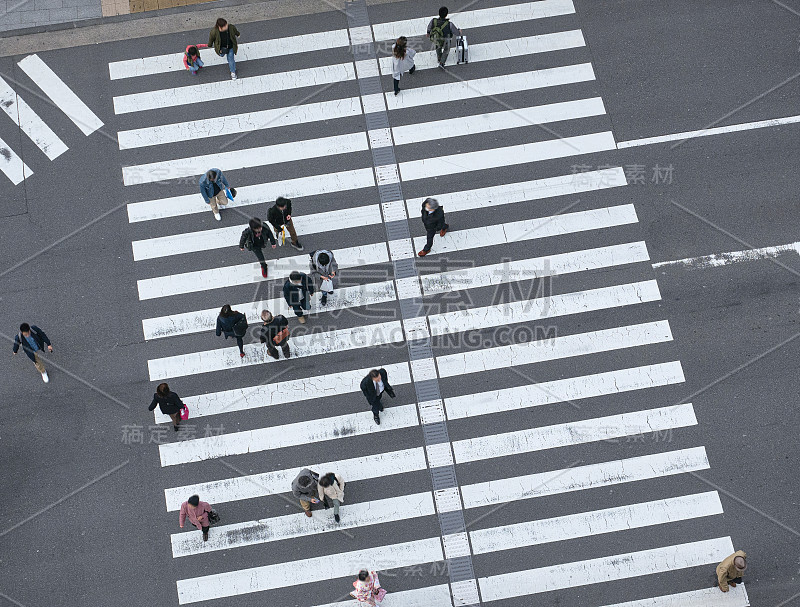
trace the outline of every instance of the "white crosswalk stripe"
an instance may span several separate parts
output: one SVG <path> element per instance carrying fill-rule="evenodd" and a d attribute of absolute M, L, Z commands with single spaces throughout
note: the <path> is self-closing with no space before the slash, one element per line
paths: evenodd
<path fill-rule="evenodd" d="M 147 363 L 151 382 L 170 381 L 190 410 L 189 424 L 218 426 L 218 435 L 177 433 L 157 446 L 162 467 L 192 466 L 184 485 L 164 488 L 166 511 L 173 517 L 189 495 L 197 494 L 223 512 L 206 542 L 195 529 L 171 535 L 172 557 L 187 560 L 211 552 L 269 553 L 271 558 L 221 567 L 215 573 L 176 581 L 180 605 L 262 592 L 252 599 L 273 603 L 271 592 L 297 583 L 335 581 L 341 593 L 313 598 L 318 607 L 356 607 L 345 595 L 362 565 L 381 572 L 475 554 L 475 580 L 408 589 L 392 577 L 386 607 L 454 607 L 471 581 L 486 604 L 605 582 L 638 589 L 611 607 L 746 607 L 748 599 L 742 584 L 727 595 L 695 583 L 645 599 L 640 580 L 656 571 L 709 567 L 734 551 L 729 537 L 686 542 L 689 519 L 710 520 L 723 512 L 718 493 L 692 488 L 646 497 L 647 486 L 669 476 L 677 487 L 711 466 L 703 445 L 671 442 L 699 424 L 692 404 L 674 400 L 686 377 L 659 303 L 661 299 L 634 205 L 620 195 L 628 180 L 623 166 L 606 165 L 617 146 L 603 99 L 593 91 L 595 74 L 572 0 L 539 0 L 452 14 L 450 19 L 470 35 L 470 61 L 437 78 L 435 54 L 424 35 L 430 16 L 405 7 L 397 21 L 240 43 L 237 62 L 252 62 L 238 80 L 199 81 L 183 73 L 181 52 L 109 63 L 110 80 L 125 80 L 112 94 L 115 114 L 137 113 L 136 127 L 118 133 L 130 223 L 159 222 L 131 228 L 134 252 L 145 342 L 160 341 Z M 310 331 L 291 334 L 291 359 L 271 360 L 257 336 L 262 308 L 295 320 L 279 289 L 291 270 L 308 272 L 309 256 L 267 248 L 269 278 L 264 282 L 252 252 L 224 264 L 214 261 L 216 250 L 232 257 L 248 214 L 261 215 L 277 196 L 292 198 L 295 227 L 307 248 L 334 245 L 343 284 L 323 307 L 312 297 Z M 401 35 L 413 40 L 419 77 L 403 75 L 402 91 L 355 96 L 365 74 L 390 82 L 391 58 L 346 62 L 346 46 L 389 41 Z M 335 471 L 351 483 L 338 525 L 329 510 L 306 517 L 291 492 L 292 480 L 306 467 L 321 473 Z M 501 526 L 469 525 L 464 533 L 436 538 L 418 530 L 450 508 L 462 508 L 479 521 L 504 504 L 541 497 L 567 506 L 544 516 L 525 506 Z M 226 288 L 249 286 L 258 295 L 235 306 L 251 324 L 243 359 L 234 344 L 212 337 Z M 511 566 L 519 551 L 546 544 L 600 545 L 601 538 L 614 538 L 615 551 L 589 553 L 574 562 L 546 558 L 526 572 Z M 400 273 L 425 243 L 420 224 L 420 206 L 429 195 L 442 204 L 452 228 L 417 265 L 418 278 Z M 215 225 L 202 198 L 195 179 L 205 166 L 220 166 L 239 192 Z M 373 366 L 384 366 L 397 391 L 376 425 L 359 384 Z M 405 529 L 396 544 L 354 542 L 351 552 L 330 554 L 331 531 Z M 570 333 L 492 341 L 485 328 L 534 329 L 568 320 Z M 424 361 L 394 355 L 384 365 L 381 354 L 429 334 L 435 349 Z M 562 174 L 540 171 L 541 162 L 592 154 L 593 171 Z M 476 298 L 503 284 L 511 297 L 438 308 L 452 293 L 483 289 Z M 451 463 L 458 469 L 458 491 L 432 492 L 428 469 Z M 428 446 L 412 437 L 442 420 L 455 428 L 451 442 Z M 363 153 L 388 145 L 416 153 L 375 169 Z M 524 294 L 530 280 L 570 275 L 569 284 L 550 294 Z M 380 204 L 376 186 L 398 182 L 417 197 Z M 440 377 L 441 400 L 415 403 L 416 382 Z M 514 94 L 532 97 L 520 107 L 486 108 L 468 102 Z M 283 563 L 284 546 L 300 541 L 320 546 L 314 556 Z M 193 143 L 252 134 L 251 139 L 199 155 Z M 366 132 L 364 113 L 388 110 L 390 126 Z M 384 238 L 384 222 L 410 221 L 413 236 Z M 369 315 L 371 305 L 394 314 L 422 301 L 419 318 Z M 509 369 L 537 375 L 500 386 L 491 378 Z M 320 174 L 281 179 L 308 157 Z M 245 474 L 219 473 L 220 458 L 240 459 Z M 225 75 L 225 60 L 203 48 L 206 66 Z M 517 145 L 506 136 L 528 126 L 538 134 Z M 530 459 L 553 454 L 556 464 L 530 469 Z M 551 125 L 566 136 L 542 140 L 540 131 Z M 5 155 L 7 175 L 28 171 Z M 176 74 L 171 86 L 156 85 L 158 74 Z M 252 367 L 247 383 L 236 381 L 238 367 Z M 455 255 L 484 265 L 448 265 Z M 601 492 L 611 498 L 596 507 L 589 498 Z M 170 418 L 156 409 L 153 423 L 168 424 Z M 459 177 L 480 187 L 458 191 Z M 646 540 L 656 535 L 668 537 L 658 548 Z M 391 487 L 392 494 L 370 492 L 372 486 Z M 178 107 L 193 107 L 192 116 L 175 114 Z M 452 141 L 448 156 L 437 142 Z M 517 416 L 515 426 L 494 424 Z M 259 108 L 245 111 L 256 94 Z M 466 339 L 480 331 L 480 344 Z"/>
<path fill-rule="evenodd" d="M 655 571 L 663 572 L 704 565 L 716 564 L 734 551 L 731 539 L 726 537 L 609 556 L 499 575 L 479 579 L 481 595 L 486 602 L 547 592 L 575 586 L 581 586 L 647 575 Z"/>
<path fill-rule="evenodd" d="M 7 143 L 0 138 L 0 169 L 6 175 L 13 185 L 17 185 L 22 182 L 25 178 L 33 174 L 33 172 L 9 146 Z"/>
<path fill-rule="evenodd" d="M 0 77 L 0 107 L 32 142 L 51 160 L 56 158 L 68 150 L 68 147 L 56 134 L 15 91 L 4 79 Z"/>
<path fill-rule="evenodd" d="M 374 169 L 364 168 L 298 178 L 241 187 L 237 184 L 232 185 L 237 188 L 237 197 L 225 207 L 230 209 L 259 204 L 274 200 L 281 195 L 290 199 L 298 196 L 312 196 L 334 192 L 367 188 L 375 185 Z M 132 223 L 199 213 L 209 213 L 209 208 L 197 190 L 191 194 L 127 204 L 129 220 Z"/>
<path fill-rule="evenodd" d="M 41 58 L 34 54 L 26 57 L 18 63 L 19 67 L 30 77 L 45 94 L 85 135 L 89 135 L 103 126 L 103 122 L 74 92 L 67 84 L 63 82 Z"/>

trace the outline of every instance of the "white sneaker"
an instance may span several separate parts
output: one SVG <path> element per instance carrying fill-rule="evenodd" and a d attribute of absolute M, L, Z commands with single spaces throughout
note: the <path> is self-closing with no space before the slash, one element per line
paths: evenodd
<path fill-rule="evenodd" d="M 221 221 L 221 217 L 219 213 L 220 212 L 216 212 L 215 211 L 214 216 L 217 221 Z"/>
<path fill-rule="evenodd" d="M 44 383 L 49 383 L 49 377 L 46 371 L 43 373 L 42 374 L 42 378 Z"/>
<path fill-rule="evenodd" d="M 235 72 L 231 72 L 231 78 L 232 80 L 236 80 L 237 78 L 237 76 Z"/>

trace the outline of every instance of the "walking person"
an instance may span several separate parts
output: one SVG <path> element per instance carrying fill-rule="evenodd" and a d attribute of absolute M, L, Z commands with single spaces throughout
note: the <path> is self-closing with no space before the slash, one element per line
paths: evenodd
<path fill-rule="evenodd" d="M 380 426 L 380 418 L 379 413 L 383 411 L 384 407 L 381 402 L 381 398 L 384 392 L 388 394 L 391 398 L 395 398 L 395 391 L 388 381 L 388 375 L 385 369 L 372 369 L 367 376 L 363 378 L 360 384 L 360 389 L 367 399 L 373 414 L 375 423 Z"/>
<path fill-rule="evenodd" d="M 210 519 L 212 510 L 210 504 L 199 500 L 199 495 L 192 495 L 188 500 L 181 505 L 179 516 L 179 526 L 183 529 L 186 518 L 198 529 L 202 531 L 203 537 L 203 541 L 208 541 L 208 534 L 211 522 Z"/>
<path fill-rule="evenodd" d="M 171 391 L 167 383 L 161 383 L 158 386 L 148 410 L 153 411 L 158 405 L 161 412 L 171 418 L 174 430 L 178 432 L 180 423 L 180 412 L 185 406 L 177 394 Z"/>
<path fill-rule="evenodd" d="M 333 504 L 335 522 L 340 523 L 340 518 L 339 509 L 344 500 L 344 489 L 345 483 L 341 476 L 332 472 L 327 473 L 318 480 L 318 485 L 319 497 L 327 511 L 329 507 L 326 499 L 330 499 Z"/>
<path fill-rule="evenodd" d="M 248 325 L 246 315 L 240 312 L 232 310 L 231 306 L 226 304 L 222 308 L 218 316 L 216 326 L 216 334 L 218 337 L 224 333 L 225 339 L 232 337 L 236 340 L 240 353 L 241 358 L 245 358 L 245 353 L 243 347 L 243 338 L 246 333 Z"/>
<path fill-rule="evenodd" d="M 400 91 L 400 81 L 402 74 L 407 70 L 409 74 L 413 74 L 416 68 L 414 62 L 415 50 L 407 48 L 407 38 L 401 35 L 396 41 L 392 49 L 392 71 L 394 87 L 394 94 L 398 95 Z"/>
<path fill-rule="evenodd" d="M 53 353 L 53 348 L 49 339 L 45 333 L 37 326 L 26 323 L 22 323 L 19 328 L 19 333 L 15 336 L 13 346 L 13 354 L 16 355 L 21 347 L 28 358 L 33 362 L 36 369 L 41 375 L 44 383 L 49 383 L 49 378 L 40 354 L 46 347 L 49 353 Z"/>
<path fill-rule="evenodd" d="M 312 517 L 311 505 L 320 501 L 318 494 L 318 485 L 319 475 L 309 469 L 302 469 L 292 483 L 292 494 L 299 499 L 301 505 L 307 517 Z"/>
<path fill-rule="evenodd" d="M 326 306 L 327 302 L 328 296 L 333 294 L 335 288 L 339 288 L 338 265 L 332 252 L 328 250 L 317 250 L 310 254 L 310 270 L 311 276 L 315 281 L 317 289 L 322 293 L 320 305 Z"/>
<path fill-rule="evenodd" d="M 184 66 L 192 75 L 196 76 L 200 68 L 204 67 L 204 63 L 199 55 L 199 49 L 203 49 L 208 48 L 208 45 L 202 44 L 195 45 L 190 45 L 186 47 L 183 59 Z"/>
<path fill-rule="evenodd" d="M 246 248 L 254 253 L 259 260 L 261 267 L 261 273 L 264 278 L 268 278 L 268 267 L 264 255 L 263 250 L 266 246 L 264 235 L 268 238 L 274 250 L 276 247 L 276 241 L 268 227 L 261 219 L 254 217 L 249 220 L 248 226 L 242 233 L 239 244 L 240 250 L 244 251 Z"/>
<path fill-rule="evenodd" d="M 377 572 L 365 570 L 361 570 L 357 576 L 357 580 L 353 582 L 354 590 L 349 594 L 359 602 L 373 607 L 381 602 L 387 593 L 385 589 L 381 588 Z"/>
<path fill-rule="evenodd" d="M 227 205 L 229 200 L 236 194 L 231 192 L 230 186 L 226 178 L 220 169 L 212 168 L 203 175 L 198 182 L 200 191 L 206 203 L 209 204 L 216 220 L 220 222 L 221 218 L 218 207 Z"/>
<path fill-rule="evenodd" d="M 444 211 L 435 198 L 427 198 L 422 204 L 421 218 L 426 230 L 427 238 L 426 243 L 422 251 L 418 252 L 418 256 L 423 257 L 429 253 L 432 247 L 434 235 L 438 232 L 443 238 L 449 229 L 449 225 L 445 221 Z"/>
<path fill-rule="evenodd" d="M 291 246 L 301 252 L 304 248 L 300 242 L 292 220 L 292 205 L 291 200 L 283 197 L 278 197 L 274 205 L 268 209 L 267 220 L 274 229 L 277 238 L 284 228 L 289 232 L 291 240 Z"/>
<path fill-rule="evenodd" d="M 742 580 L 742 574 L 747 570 L 746 555 L 744 551 L 740 550 L 725 558 L 716 568 L 716 573 L 718 586 L 722 592 L 728 592 L 730 587 L 736 587 Z"/>
<path fill-rule="evenodd" d="M 227 60 L 232 80 L 237 80 L 237 72 L 235 60 L 235 55 L 238 50 L 238 43 L 237 38 L 241 35 L 235 25 L 229 23 L 223 18 L 218 18 L 210 33 L 209 38 L 208 46 L 213 47 L 216 53 L 221 57 L 225 57 Z"/>
<path fill-rule="evenodd" d="M 261 315 L 263 325 L 261 330 L 260 341 L 265 344 L 269 356 L 277 360 L 280 358 L 276 347 L 280 347 L 286 360 L 290 357 L 290 349 L 288 343 L 290 333 L 288 327 L 288 320 L 282 315 L 273 316 L 271 312 L 267 310 L 262 310 Z"/>
<path fill-rule="evenodd" d="M 448 19 L 448 7 L 441 7 L 439 10 L 439 15 L 438 19 L 434 17 L 429 24 L 427 28 L 427 33 L 433 44 L 435 49 L 439 68 L 444 70 L 451 46 L 453 36 L 462 36 L 462 31 Z"/>
<path fill-rule="evenodd" d="M 311 280 L 308 275 L 298 271 L 292 271 L 288 280 L 284 283 L 283 290 L 283 294 L 287 303 L 294 311 L 298 318 L 299 322 L 305 324 L 306 319 L 302 312 L 310 310 L 310 298 L 315 291 L 314 287 Z"/>

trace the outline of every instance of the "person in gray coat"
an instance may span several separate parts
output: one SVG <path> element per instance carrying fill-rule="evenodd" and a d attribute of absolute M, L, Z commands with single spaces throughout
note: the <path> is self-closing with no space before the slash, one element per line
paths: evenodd
<path fill-rule="evenodd" d="M 318 496 L 318 488 L 319 474 L 308 469 L 302 469 L 292 483 L 292 492 L 294 497 L 298 498 L 303 509 L 307 517 L 312 517 L 311 508 L 311 503 L 318 503 L 320 500 Z"/>
<path fill-rule="evenodd" d="M 332 252 L 328 250 L 316 250 L 310 254 L 310 273 L 322 295 L 320 305 L 326 305 L 328 296 L 333 294 L 334 289 L 339 287 L 338 265 Z"/>

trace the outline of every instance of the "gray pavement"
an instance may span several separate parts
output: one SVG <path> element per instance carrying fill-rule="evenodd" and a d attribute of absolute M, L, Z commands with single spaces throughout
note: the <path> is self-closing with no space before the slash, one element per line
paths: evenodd
<path fill-rule="evenodd" d="M 52 162 L 3 115 L 0 136 L 35 172 L 16 187 L 3 180 L 0 238 L 7 252 L 0 273 L 0 295 L 6 314 L 2 335 L 8 346 L 20 321 L 37 322 L 53 340 L 50 384 L 44 386 L 25 357 L 9 357 L 0 381 L 4 419 L 0 435 L 4 456 L 0 556 L 5 572 L 0 598 L 20 605 L 178 604 L 175 581 L 440 535 L 435 515 L 330 534 L 173 559 L 169 535 L 177 532 L 177 513 L 164 511 L 165 488 L 424 445 L 420 427 L 233 456 L 162 468 L 156 443 L 176 440 L 153 435 L 147 360 L 231 345 L 206 333 L 144 341 L 141 319 L 278 296 L 280 280 L 139 301 L 136 280 L 251 262 L 251 255 L 233 248 L 133 262 L 131 241 L 243 224 L 246 218 L 229 210 L 220 225 L 208 213 L 129 223 L 126 204 L 195 192 L 184 180 L 123 187 L 120 167 L 218 152 L 225 137 L 119 151 L 118 131 L 308 102 L 315 89 L 297 89 L 115 116 L 114 96 L 193 84 L 183 72 L 109 81 L 107 62 L 173 52 L 207 35 L 200 26 L 195 30 L 38 53 L 106 124 L 88 138 L 42 96 L 16 64 L 24 55 L 0 58 L 0 73 L 70 148 Z M 777 258 L 713 268 L 630 266 L 559 276 L 546 283 L 551 295 L 656 278 L 661 301 L 514 325 L 515 333 L 475 332 L 487 346 L 507 345 L 553 327 L 559 336 L 667 319 L 675 340 L 665 343 L 440 379 L 443 398 L 680 359 L 687 380 L 681 384 L 458 420 L 447 423 L 451 441 L 691 402 L 699 424 L 661 434 L 593 442 L 456 465 L 461 485 L 704 445 L 710 461 L 709 470 L 514 502 L 508 508 L 470 510 L 465 517 L 470 531 L 700 492 L 718 490 L 725 514 L 473 556 L 477 578 L 728 535 L 750 558 L 746 584 L 752 606 L 799 605 L 796 498 L 792 468 L 798 452 L 795 430 L 799 255 L 788 253 Z M 597 81 L 498 96 L 504 107 L 486 97 L 389 113 L 392 127 L 600 95 L 608 115 L 551 125 L 558 137 L 611 129 L 617 141 L 795 114 L 797 79 L 768 93 L 797 70 L 795 16 L 772 2 L 576 2 L 576 15 L 476 29 L 470 43 L 581 28 L 588 47 L 472 65 L 452 74 L 473 79 L 591 61 Z M 449 220 L 454 231 L 627 203 L 635 205 L 638 224 L 465 251 L 417 261 L 422 274 L 644 240 L 652 263 L 797 241 L 794 125 L 686 141 L 583 155 L 402 183 L 406 199 L 612 166 L 624 167 L 629 186 L 451 214 Z M 201 394 L 408 361 L 404 344 L 363 349 L 169 380 L 180 395 Z M 696 567 L 498 601 L 498 605 L 607 605 L 712 586 L 714 567 Z M 226 434 L 366 411 L 360 394 L 343 394 L 210 417 L 208 422 Z M 555 135 L 536 127 L 396 147 L 398 162 L 547 140 Z M 371 166 L 369 151 L 230 171 L 234 184 L 248 185 Z M 336 579 L 202 603 L 210 605 L 318 605 L 344 599 L 351 580 Z M 363 131 L 363 116 L 249 132 L 230 150 Z M 425 298 L 428 314 L 533 298 L 540 284 L 524 282 Z M 275 19 L 241 26 L 246 42 L 348 27 L 345 16 L 335 11 L 307 19 Z M 431 490 L 430 473 L 422 471 L 348 484 L 348 501 L 355 503 Z M 242 77 L 349 62 L 348 48 L 240 63 Z M 220 509 L 226 524 L 294 513 L 286 494 L 225 503 Z M 398 318 L 397 301 L 313 318 L 313 330 L 345 329 Z M 378 202 L 375 187 L 294 199 L 298 216 Z M 303 239 L 307 249 L 384 242 L 383 227 L 351 226 Z M 395 568 L 382 580 L 392 593 L 446 583 L 440 567 Z M 413 1 L 369 6 L 373 24 L 431 13 L 429 4 Z M 374 264 L 342 273 L 347 285 L 392 279 L 390 264 Z M 314 101 L 359 96 L 355 80 L 327 87 Z M 436 357 L 469 350 L 459 336 L 433 340 Z M 437 70 L 424 70 L 402 84 L 410 89 L 443 83 Z M 209 84 L 225 76 L 223 68 L 209 68 L 197 80 Z M 417 402 L 409 386 L 389 406 Z M 424 235 L 416 215 L 408 220 L 413 237 Z M 143 429 L 142 442 L 130 439 L 133 426 Z M 513 3 L 480 1 L 469 9 Z"/>

